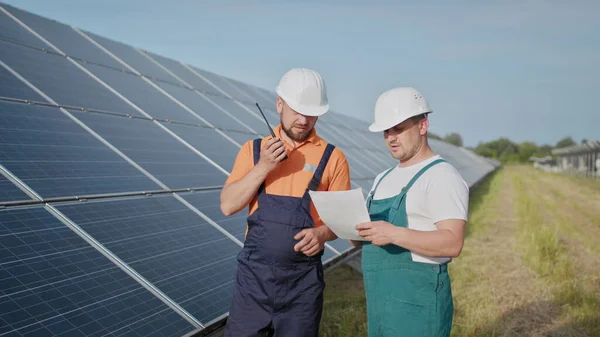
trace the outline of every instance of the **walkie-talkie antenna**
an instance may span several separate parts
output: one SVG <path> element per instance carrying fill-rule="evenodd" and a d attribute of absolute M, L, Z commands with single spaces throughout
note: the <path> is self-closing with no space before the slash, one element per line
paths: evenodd
<path fill-rule="evenodd" d="M 266 123 L 273 138 L 277 138 L 266 117 L 263 112 L 258 103 L 256 102 L 255 104 L 263 117 Z M 283 161 L 287 159 L 287 153 L 281 161 Z M 284 146 L 285 148 L 285 145 L 281 145 Z"/>
<path fill-rule="evenodd" d="M 270 125 L 258 103 L 256 102 L 255 104 L 263 117 L 268 127 L 273 138 L 276 138 L 275 134 Z"/>

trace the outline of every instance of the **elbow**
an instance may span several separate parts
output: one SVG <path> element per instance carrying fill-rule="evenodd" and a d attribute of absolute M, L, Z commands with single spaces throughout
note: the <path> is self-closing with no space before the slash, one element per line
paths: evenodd
<path fill-rule="evenodd" d="M 221 211 L 225 216 L 229 216 L 235 213 L 232 207 L 228 204 L 224 202 L 221 202 L 220 207 Z"/>
<path fill-rule="evenodd" d="M 220 209 L 222 213 L 226 216 L 229 216 L 233 214 L 234 212 L 233 208 L 231 204 L 232 203 L 227 202 L 227 199 L 225 195 L 224 188 L 220 196 Z"/>
<path fill-rule="evenodd" d="M 456 258 L 459 257 L 462 251 L 463 247 L 463 243 L 461 242 L 459 242 L 451 247 L 448 252 L 448 257 L 452 258 Z"/>

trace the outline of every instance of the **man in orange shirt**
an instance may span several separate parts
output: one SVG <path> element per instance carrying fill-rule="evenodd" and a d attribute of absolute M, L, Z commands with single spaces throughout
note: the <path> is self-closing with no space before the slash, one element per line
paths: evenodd
<path fill-rule="evenodd" d="M 231 173 L 221 193 L 221 210 L 226 215 L 231 215 L 248 206 L 250 211 L 245 243 L 237 258 L 238 266 L 233 298 L 225 333 L 225 337 L 282 336 L 312 336 L 317 337 L 322 313 L 324 283 L 321 259 L 326 241 L 335 240 L 336 236 L 320 219 L 309 197 L 309 190 L 333 191 L 350 189 L 349 167 L 343 152 L 319 137 L 314 128 L 319 116 L 327 112 L 329 107 L 325 85 L 319 73 L 309 69 L 299 68 L 289 71 L 283 76 L 276 90 L 278 96 L 276 104 L 281 123 L 274 130 L 276 138 L 270 137 L 246 142 L 238 154 Z"/>

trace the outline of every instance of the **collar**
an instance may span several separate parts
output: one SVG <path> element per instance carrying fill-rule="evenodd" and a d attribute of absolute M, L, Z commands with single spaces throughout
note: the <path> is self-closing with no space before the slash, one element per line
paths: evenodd
<path fill-rule="evenodd" d="M 311 143 L 317 146 L 321 145 L 322 141 L 321 137 L 317 135 L 316 128 L 315 130 L 314 126 L 309 135 L 305 141 L 297 145 L 296 147 L 300 147 L 306 143 Z M 279 139 L 284 140 L 281 136 L 282 132 L 282 127 L 280 123 L 274 130 L 274 132 L 278 137 Z"/>

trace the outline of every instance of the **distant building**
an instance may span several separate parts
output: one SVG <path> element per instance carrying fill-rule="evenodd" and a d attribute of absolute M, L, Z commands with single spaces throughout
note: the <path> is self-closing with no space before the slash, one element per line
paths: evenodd
<path fill-rule="evenodd" d="M 542 169 L 546 171 L 550 171 L 555 172 L 559 171 L 557 164 L 557 162 L 554 158 L 550 156 L 545 156 L 547 157 L 530 157 L 529 159 L 532 163 L 533 161 L 533 166 L 536 168 Z"/>
<path fill-rule="evenodd" d="M 589 141 L 584 143 L 556 149 L 552 150 L 552 154 L 557 157 L 557 166 L 558 170 L 593 178 L 600 179 L 600 141 Z"/>

